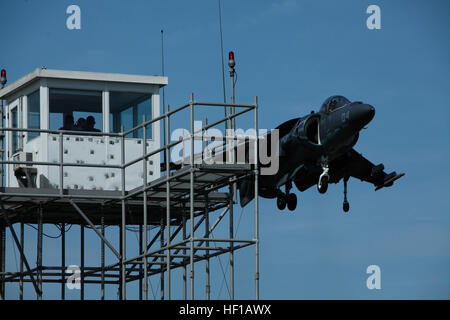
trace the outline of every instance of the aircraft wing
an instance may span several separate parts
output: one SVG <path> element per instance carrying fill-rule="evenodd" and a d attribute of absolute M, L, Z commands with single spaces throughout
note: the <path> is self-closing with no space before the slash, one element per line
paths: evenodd
<path fill-rule="evenodd" d="M 404 173 L 397 174 L 395 171 L 388 174 L 384 171 L 384 164 L 375 165 L 353 149 L 352 149 L 349 155 L 350 159 L 346 172 L 351 176 L 367 182 L 372 183 L 376 187 L 375 190 L 376 191 L 384 187 L 389 187 L 393 185 L 394 181 L 404 176 Z"/>

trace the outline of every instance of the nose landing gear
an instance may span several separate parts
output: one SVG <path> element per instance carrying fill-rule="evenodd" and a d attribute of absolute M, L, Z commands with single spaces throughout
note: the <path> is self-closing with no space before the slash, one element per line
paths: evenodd
<path fill-rule="evenodd" d="M 319 193 L 323 194 L 326 193 L 328 186 L 329 178 L 328 174 L 324 172 L 324 174 L 323 172 L 319 178 L 319 180 L 317 186 Z"/>
<path fill-rule="evenodd" d="M 329 172 L 328 163 L 328 159 L 325 157 L 323 157 L 321 161 L 321 164 L 323 171 L 319 178 L 317 186 L 319 193 L 323 194 L 326 193 L 328 187 L 329 177 L 328 170 Z"/>

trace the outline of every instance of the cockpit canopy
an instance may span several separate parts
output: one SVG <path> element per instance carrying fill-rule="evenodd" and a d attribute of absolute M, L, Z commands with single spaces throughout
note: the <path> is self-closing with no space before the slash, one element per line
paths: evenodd
<path fill-rule="evenodd" d="M 348 99 L 343 96 L 337 95 L 329 97 L 325 100 L 320 110 L 320 111 L 325 112 L 331 112 L 347 104 L 351 103 Z"/>

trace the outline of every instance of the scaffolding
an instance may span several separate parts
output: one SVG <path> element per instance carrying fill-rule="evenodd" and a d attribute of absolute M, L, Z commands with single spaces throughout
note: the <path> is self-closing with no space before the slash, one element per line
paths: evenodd
<path fill-rule="evenodd" d="M 119 299 L 127 299 L 127 283 L 139 281 L 139 299 L 148 299 L 148 278 L 159 274 L 161 278 L 161 299 L 172 299 L 173 270 L 179 268 L 183 269 L 183 298 L 195 299 L 195 264 L 200 261 L 206 261 L 206 299 L 210 299 L 210 261 L 213 257 L 229 254 L 230 282 L 230 299 L 235 298 L 234 271 L 234 251 L 254 245 L 255 268 L 254 273 L 255 299 L 259 299 L 259 252 L 258 163 L 207 163 L 199 161 L 194 149 L 195 140 L 204 138 L 198 135 L 216 126 L 234 122 L 237 117 L 249 112 L 253 112 L 255 138 L 254 159 L 258 159 L 258 105 L 256 96 L 253 104 L 196 102 L 192 93 L 188 103 L 170 111 L 168 105 L 164 114 L 148 121 L 144 118 L 141 124 L 127 131 L 123 130 L 119 133 L 76 132 L 1 127 L 2 137 L 8 131 L 48 134 L 58 137 L 59 149 L 59 162 L 20 161 L 2 157 L 1 165 L 36 166 L 51 166 L 59 168 L 59 188 L 0 187 L 0 299 L 6 299 L 5 283 L 19 283 L 19 299 L 23 299 L 24 282 L 32 283 L 37 299 L 43 299 L 43 283 L 60 283 L 61 299 L 65 299 L 67 280 L 73 275 L 66 262 L 66 225 L 80 225 L 81 262 L 79 277 L 81 289 L 79 298 L 84 299 L 85 283 L 101 285 L 100 298 L 105 299 L 105 285 L 119 285 Z M 79 163 L 68 163 L 63 161 L 64 139 L 69 134 L 109 137 L 120 140 L 121 165 Z M 121 190 L 85 190 L 64 188 L 64 171 L 65 167 L 94 168 L 112 168 L 121 170 Z M 243 178 L 254 180 L 255 201 L 254 206 L 254 237 L 250 239 L 239 239 L 234 236 L 234 224 L 235 186 Z M 43 224 L 56 224 L 61 232 L 60 266 L 43 265 Z M 199 107 L 215 108 L 229 107 L 233 112 L 210 124 L 204 123 L 200 129 L 194 130 L 194 115 Z M 85 227 L 93 230 L 101 243 L 99 266 L 85 266 Z M 183 111 L 189 112 L 189 136 L 178 141 L 169 142 L 171 118 Z M 165 142 L 159 149 L 147 152 L 146 129 L 157 121 L 165 124 Z M 125 138 L 137 130 L 143 130 L 142 155 L 131 161 L 125 162 Z M 24 224 L 34 224 L 37 231 L 36 265 L 32 266 L 25 253 Z M 6 234 L 9 230 L 14 245 L 20 254 L 20 272 L 6 271 Z M 125 188 L 126 168 L 137 163 L 143 167 L 142 186 L 129 190 Z M 149 158 L 156 154 L 163 155 L 162 176 L 154 181 L 147 182 L 147 165 Z M 127 255 L 126 230 L 131 226 L 139 226 L 139 255 L 131 257 Z M 186 160 L 175 163 L 171 161 L 171 149 L 181 143 L 189 143 L 190 151 Z M 229 237 L 219 238 L 212 237 L 213 230 L 229 215 Z M 119 226 L 119 248 L 115 247 L 105 234 L 105 226 Z M 105 250 L 111 250 L 116 261 L 108 266 L 105 262 Z M 151 225 L 159 231 L 150 239 L 147 231 Z M 214 222 L 210 220 L 210 214 L 218 209 L 220 213 Z M 20 233 L 16 232 L 13 224 L 20 224 Z"/>

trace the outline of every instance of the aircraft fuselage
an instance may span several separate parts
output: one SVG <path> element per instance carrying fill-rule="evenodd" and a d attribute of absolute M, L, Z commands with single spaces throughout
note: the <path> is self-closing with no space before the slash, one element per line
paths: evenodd
<path fill-rule="evenodd" d="M 375 110 L 373 106 L 359 102 L 349 102 L 333 110 L 322 107 L 320 111 L 298 119 L 297 122 L 288 133 L 280 136 L 279 149 L 279 170 L 275 175 L 261 176 L 261 180 L 262 194 L 268 197 L 276 197 L 276 191 L 273 187 L 279 188 L 293 179 L 302 168 L 308 168 L 313 174 L 316 170 L 318 176 L 322 170 L 323 161 L 330 162 L 337 158 L 351 149 L 356 143 L 358 139 L 360 130 L 371 121 L 375 114 Z"/>

